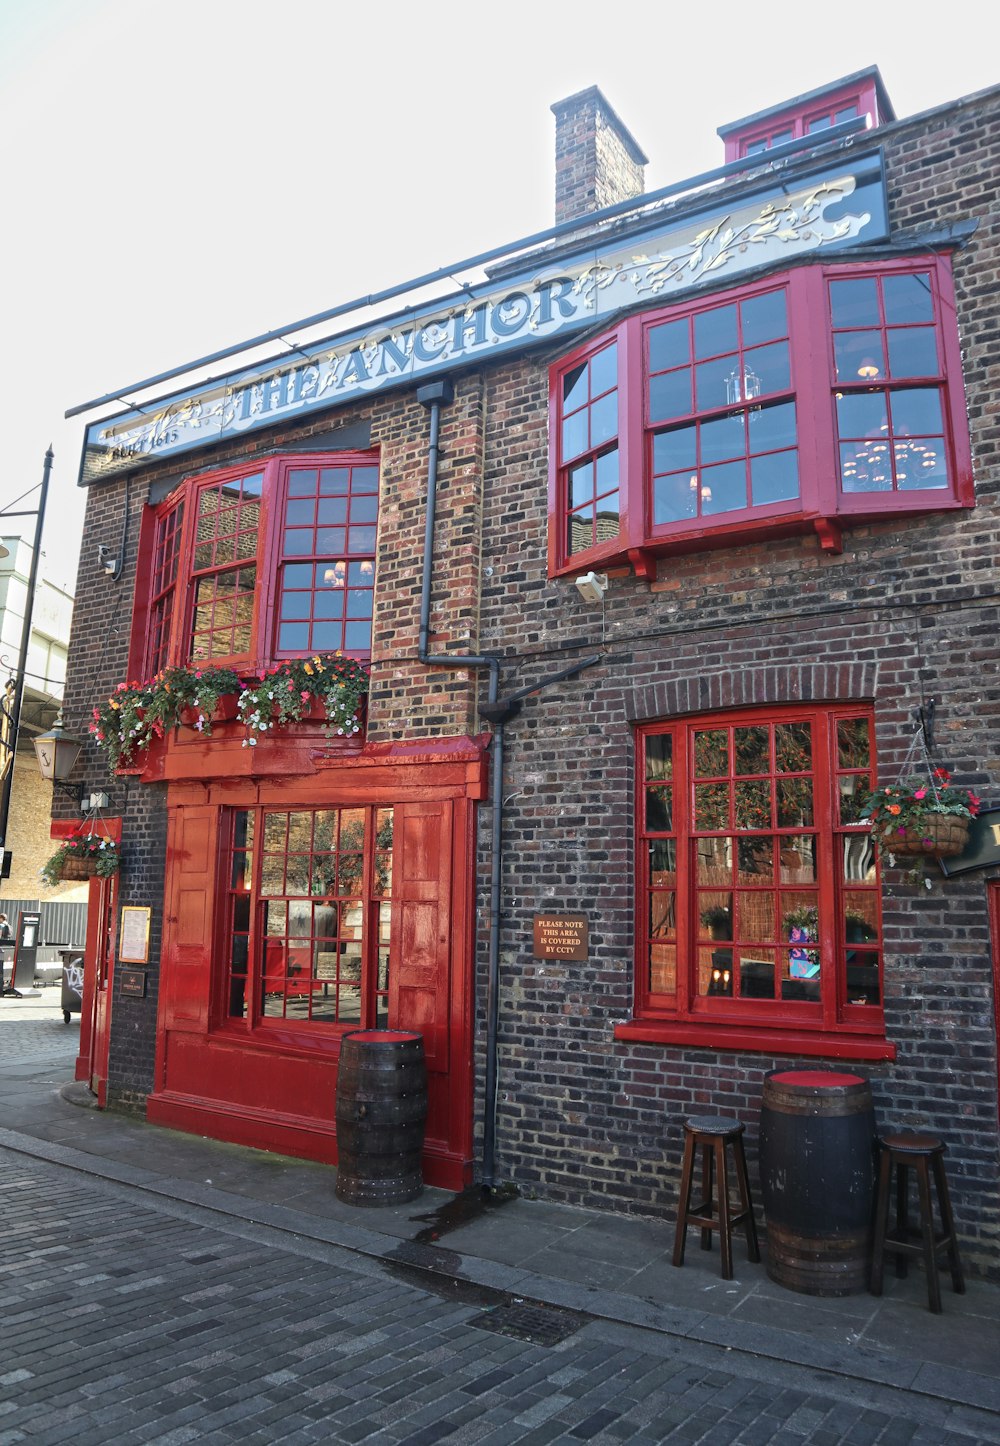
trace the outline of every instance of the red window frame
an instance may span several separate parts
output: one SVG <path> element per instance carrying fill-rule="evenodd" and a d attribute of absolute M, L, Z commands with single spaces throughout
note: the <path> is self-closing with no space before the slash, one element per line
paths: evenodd
<path fill-rule="evenodd" d="M 950 262 L 945 256 L 920 255 L 892 260 L 803 266 L 665 308 L 632 316 L 568 354 L 550 369 L 549 574 L 557 576 L 653 554 L 675 552 L 764 536 L 780 527 L 789 530 L 815 528 L 826 538 L 830 524 L 862 516 L 872 519 L 974 506 L 972 466 Z M 789 385 L 782 391 L 729 402 L 662 421 L 649 416 L 649 338 L 657 327 L 751 302 L 779 289 L 786 297 L 790 363 Z M 752 452 L 755 410 L 794 401 L 799 496 L 658 524 L 653 511 L 656 436 L 701 421 L 747 413 Z M 934 390 L 940 395 L 942 443 L 949 473 L 947 486 L 849 492 L 839 485 L 838 393 Z M 618 348 L 619 534 L 573 554 L 568 552 L 569 459 L 562 452 L 562 399 L 566 378 L 614 340 Z M 830 287 L 846 280 L 874 281 L 881 290 L 890 277 L 928 277 L 936 348 L 936 370 L 920 377 L 838 380 Z"/>
<path fill-rule="evenodd" d="M 223 881 L 217 1026 L 231 1032 L 283 1036 L 300 1031 L 342 1034 L 350 1029 L 386 1027 L 388 1021 L 393 829 L 393 809 L 369 805 L 343 805 L 321 809 L 259 806 L 225 810 L 226 875 Z"/>
<path fill-rule="evenodd" d="M 165 665 L 222 664 L 247 673 L 259 673 L 283 658 L 338 651 L 364 662 L 370 658 L 370 630 L 366 647 L 347 645 L 342 617 L 339 641 L 323 639 L 315 624 L 317 580 L 322 570 L 332 588 L 374 597 L 378 493 L 366 489 L 365 498 L 375 497 L 374 521 L 366 509 L 363 552 L 352 553 L 352 527 L 343 526 L 343 549 L 335 553 L 317 550 L 323 538 L 319 511 L 314 513 L 309 555 L 288 557 L 283 552 L 286 512 L 294 472 L 313 472 L 318 480 L 327 471 L 379 468 L 378 454 L 371 451 L 280 456 L 188 477 L 162 504 L 145 508 L 141 525 L 128 670 L 129 678 L 150 677 Z M 309 595 L 309 641 L 302 647 L 279 646 L 280 590 L 289 565 L 314 569 L 312 586 L 297 589 L 301 596 Z M 249 608 L 249 638 L 225 621 L 234 603 L 225 596 L 225 579 L 237 580 L 241 569 L 244 576 L 252 569 L 253 587 Z M 193 653 L 199 587 L 204 636 L 222 635 L 230 627 L 231 651 L 196 657 Z M 261 478 L 259 508 L 253 529 L 241 526 L 237 487 L 244 479 Z M 232 506 L 216 507 L 198 523 L 202 500 L 215 492 L 224 503 L 226 487 L 233 490 Z M 253 555 L 235 545 L 252 531 Z M 315 507 L 323 484 L 317 481 Z M 362 564 L 371 568 L 362 577 Z"/>
<path fill-rule="evenodd" d="M 176 605 L 184 504 L 182 499 L 173 503 L 156 518 L 149 597 L 149 672 L 154 673 L 166 665 L 174 610 Z"/>
<path fill-rule="evenodd" d="M 747 709 L 642 725 L 636 731 L 636 982 L 633 1020 L 616 1028 L 617 1037 L 725 1048 L 857 1058 L 891 1058 L 895 1049 L 883 1038 L 881 893 L 877 862 L 868 829 L 852 819 L 852 802 L 874 778 L 874 718 L 867 705 Z M 749 769 L 739 763 L 740 738 L 767 739 L 767 763 Z M 725 737 L 724 764 L 705 764 L 701 741 L 717 746 Z M 815 910 L 815 927 L 793 934 L 795 911 Z M 788 748 L 807 729 L 812 744 L 789 764 Z M 715 930 L 713 914 L 729 916 L 729 929 Z M 805 800 L 804 811 L 791 822 L 797 799 Z M 852 739 L 867 743 L 852 755 Z"/>
<path fill-rule="evenodd" d="M 726 163 L 745 158 L 784 141 L 802 138 L 813 133 L 821 135 L 822 130 L 846 118 L 845 112 L 850 112 L 851 116 L 868 116 L 870 126 L 875 127 L 894 118 L 891 111 L 886 112 L 881 105 L 877 77 L 870 75 L 859 81 L 830 91 L 769 112 L 766 116 L 724 129 Z M 817 129 L 817 122 L 826 123 Z"/>

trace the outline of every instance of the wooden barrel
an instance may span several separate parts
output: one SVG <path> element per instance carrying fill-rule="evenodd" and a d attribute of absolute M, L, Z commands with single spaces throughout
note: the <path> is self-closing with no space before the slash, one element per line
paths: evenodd
<path fill-rule="evenodd" d="M 772 1072 L 764 1078 L 759 1143 L 760 1182 L 767 1229 L 767 1273 L 772 1279 L 793 1290 L 816 1296 L 841 1296 L 867 1290 L 871 1254 L 874 1184 L 875 1120 L 869 1081 L 856 1074 L 821 1070 Z"/>
<path fill-rule="evenodd" d="M 336 1096 L 338 1164 L 335 1192 L 340 1200 L 363 1207 L 402 1204 L 420 1195 L 423 1185 L 421 1161 L 428 1102 L 423 1040 L 421 1033 L 386 1030 L 352 1031 L 342 1038 Z"/>

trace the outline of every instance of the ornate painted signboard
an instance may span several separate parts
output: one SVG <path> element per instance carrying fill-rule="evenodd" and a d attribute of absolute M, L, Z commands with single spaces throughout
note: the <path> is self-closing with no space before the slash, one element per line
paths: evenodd
<path fill-rule="evenodd" d="M 80 481 L 86 484 L 217 442 L 450 370 L 558 339 L 634 307 L 668 301 L 672 293 L 726 282 L 816 251 L 830 252 L 859 242 L 873 244 L 887 239 L 888 223 L 881 153 L 839 166 L 741 193 L 735 206 L 709 197 L 693 212 L 652 210 L 629 220 L 627 238 L 621 222 L 613 223 L 588 248 L 544 265 L 534 255 L 533 270 L 516 274 L 499 286 L 494 279 L 374 324 L 317 343 L 91 425 L 87 430 Z"/>

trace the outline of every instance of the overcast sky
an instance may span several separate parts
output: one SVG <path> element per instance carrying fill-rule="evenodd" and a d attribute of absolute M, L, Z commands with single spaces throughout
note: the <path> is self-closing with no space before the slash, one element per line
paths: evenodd
<path fill-rule="evenodd" d="M 722 163 L 716 127 L 875 63 L 901 118 L 1000 82 L 1000 6 L 974 0 L 945 13 L 926 5 L 848 0 L 820 10 L 797 3 L 567 3 L 557 0 L 509 0 L 491 7 L 472 0 L 350 0 L 0 0 L 0 194 L 4 205 L 2 291 L 3 507 L 40 480 L 44 450 L 51 441 L 56 457 L 43 550 L 45 572 L 54 582 L 73 583 L 84 509 L 76 482 L 84 425 L 118 406 L 65 422 L 67 408 L 213 350 L 552 224 L 553 120 L 550 103 L 592 84 L 599 85 L 648 155 L 647 190 Z M 82 566 L 95 567 L 97 544 L 116 539 L 87 538 Z"/>

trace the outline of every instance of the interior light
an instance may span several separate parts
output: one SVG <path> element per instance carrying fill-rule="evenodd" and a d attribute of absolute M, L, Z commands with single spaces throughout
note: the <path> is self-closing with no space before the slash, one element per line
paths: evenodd
<path fill-rule="evenodd" d="M 880 368 L 872 358 L 865 357 L 858 368 L 858 376 L 866 380 L 872 380 L 880 375 Z"/>

